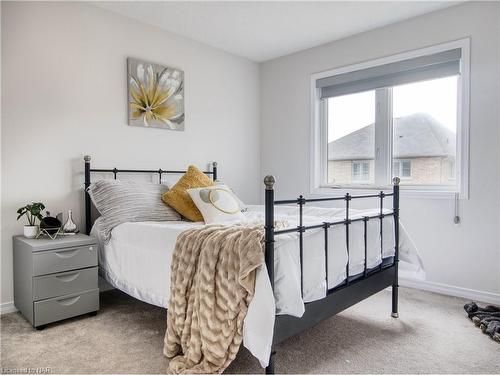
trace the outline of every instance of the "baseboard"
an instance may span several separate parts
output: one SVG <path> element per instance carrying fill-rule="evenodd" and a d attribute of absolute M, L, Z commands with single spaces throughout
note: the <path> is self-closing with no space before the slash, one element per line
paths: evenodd
<path fill-rule="evenodd" d="M 17 310 L 14 305 L 14 302 L 12 301 L 10 302 L 8 302 L 0 304 L 0 315 L 6 314 L 9 313 L 16 312 Z"/>
<path fill-rule="evenodd" d="M 435 293 L 464 298 L 474 301 L 482 302 L 491 304 L 500 305 L 500 294 L 469 289 L 444 284 L 421 280 L 417 280 L 404 278 L 400 278 L 399 283 L 401 286 L 433 292 Z"/>

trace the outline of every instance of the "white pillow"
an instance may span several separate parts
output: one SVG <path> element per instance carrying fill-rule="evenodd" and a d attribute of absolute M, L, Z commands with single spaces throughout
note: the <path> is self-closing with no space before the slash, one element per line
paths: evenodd
<path fill-rule="evenodd" d="M 218 186 L 224 186 L 232 192 L 240 207 L 240 209 L 242 212 L 246 212 L 248 210 L 248 206 L 237 196 L 233 189 L 226 185 L 221 181 L 220 180 L 216 180 L 215 183 Z M 169 187 L 170 189 L 170 186 Z"/>
<path fill-rule="evenodd" d="M 244 220 L 244 216 L 241 212 L 239 200 L 231 190 L 225 185 L 216 185 L 208 187 L 189 189 L 186 190 L 201 213 L 204 219 L 205 223 L 209 224 L 216 223 L 226 223 Z"/>

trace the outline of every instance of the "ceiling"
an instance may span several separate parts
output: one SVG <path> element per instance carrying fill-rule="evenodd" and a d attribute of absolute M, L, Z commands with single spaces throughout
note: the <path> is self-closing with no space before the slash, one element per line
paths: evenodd
<path fill-rule="evenodd" d="M 98 6 L 223 50 L 256 61 L 261 62 L 386 25 L 457 4 L 457 2 L 443 1 L 327 1 L 320 2 L 306 1 L 287 2 L 283 1 L 268 2 L 264 1 L 236 1 L 232 2 L 212 1 L 173 2 L 167 1 L 100 1 L 92 3 Z"/>

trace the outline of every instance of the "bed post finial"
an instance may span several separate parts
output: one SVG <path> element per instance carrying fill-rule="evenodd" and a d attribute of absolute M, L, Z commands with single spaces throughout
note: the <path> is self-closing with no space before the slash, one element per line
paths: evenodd
<path fill-rule="evenodd" d="M 276 181 L 274 176 L 272 175 L 267 175 L 264 179 L 264 183 L 266 187 L 266 190 L 273 190 L 274 188 L 275 181 Z"/>
<path fill-rule="evenodd" d="M 397 177 L 394 177 L 392 181 L 393 183 L 393 185 L 398 186 L 400 183 L 400 178 L 396 176 Z"/>
<path fill-rule="evenodd" d="M 91 156 L 89 155 L 85 155 L 84 157 L 84 161 L 87 163 L 89 163 L 91 160 Z"/>

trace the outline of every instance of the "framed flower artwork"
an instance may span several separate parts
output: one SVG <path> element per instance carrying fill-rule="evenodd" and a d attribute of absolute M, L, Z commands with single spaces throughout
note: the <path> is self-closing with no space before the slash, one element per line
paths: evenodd
<path fill-rule="evenodd" d="M 184 127 L 184 72 L 178 69 L 164 66 L 131 58 L 127 58 L 128 84 L 128 124 L 134 126 L 149 127 L 183 131 Z"/>

